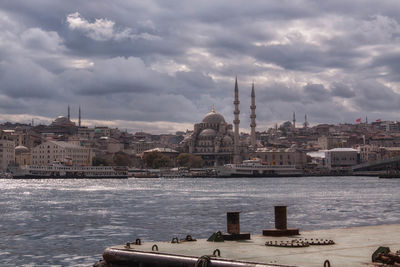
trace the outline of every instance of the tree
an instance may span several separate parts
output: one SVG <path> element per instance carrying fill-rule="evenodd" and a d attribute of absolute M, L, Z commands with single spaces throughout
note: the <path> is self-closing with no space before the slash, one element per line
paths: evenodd
<path fill-rule="evenodd" d="M 204 162 L 203 162 L 202 158 L 196 155 L 184 153 L 181 153 L 177 158 L 177 162 L 178 166 L 182 167 L 193 168 L 199 168 L 203 167 Z"/>
<path fill-rule="evenodd" d="M 96 156 L 92 158 L 92 165 L 95 166 L 108 166 L 108 164 L 106 160 L 107 159 L 105 159 L 101 157 Z"/>
<path fill-rule="evenodd" d="M 131 166 L 132 163 L 131 160 L 128 155 L 122 152 L 116 152 L 113 158 L 114 165 L 119 166 Z"/>
<path fill-rule="evenodd" d="M 154 152 L 146 153 L 145 154 L 143 158 L 145 165 L 149 168 L 154 168 L 156 169 L 164 167 L 170 167 L 172 164 L 170 158 L 157 151 L 152 151 Z"/>

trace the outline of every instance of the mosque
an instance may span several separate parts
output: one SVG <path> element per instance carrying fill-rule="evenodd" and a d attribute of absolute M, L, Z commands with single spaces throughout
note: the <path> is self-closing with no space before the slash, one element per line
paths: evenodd
<path fill-rule="evenodd" d="M 68 104 L 68 108 L 67 113 L 68 113 L 67 117 L 61 116 L 57 117 L 51 124 L 51 126 L 58 127 L 75 127 L 76 125 L 75 123 L 70 120 L 70 108 Z M 81 127 L 81 109 L 79 106 L 79 109 L 78 127 Z"/>
<path fill-rule="evenodd" d="M 255 121 L 256 117 L 255 112 L 256 107 L 255 102 L 254 84 L 252 85 L 251 98 L 251 116 L 250 114 L 251 122 L 250 126 L 251 128 L 250 140 L 240 140 L 239 135 L 239 126 L 240 122 L 239 117 L 240 112 L 239 107 L 238 86 L 237 79 L 236 77 L 235 84 L 234 95 L 235 95 L 233 103 L 235 107 L 234 112 L 234 118 L 233 125 L 227 123 L 222 115 L 216 112 L 214 107 L 210 113 L 206 114 L 201 123 L 195 123 L 193 133 L 182 141 L 182 148 L 183 152 L 190 153 L 201 156 L 206 166 L 217 166 L 229 163 L 239 163 L 244 159 L 248 158 L 248 154 L 256 148 L 256 137 L 255 129 L 256 125 Z"/>

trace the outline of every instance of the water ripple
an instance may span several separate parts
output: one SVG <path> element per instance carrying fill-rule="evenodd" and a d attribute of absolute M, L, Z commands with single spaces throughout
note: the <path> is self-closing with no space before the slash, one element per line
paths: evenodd
<path fill-rule="evenodd" d="M 288 205 L 288 226 L 304 230 L 371 225 L 400 223 L 400 180 L 384 180 L 372 177 L 305 177 L 301 178 L 238 179 L 138 179 L 116 180 L 0 180 L 0 258 L 0 262 L 6 266 L 90 266 L 100 258 L 105 247 L 115 244 L 122 244 L 140 237 L 144 240 L 168 240 L 175 236 L 185 236 L 189 234 L 197 238 L 205 238 L 217 230 L 225 230 L 226 211 L 241 211 L 241 229 L 246 232 L 260 233 L 262 229 L 274 227 L 273 205 Z"/>

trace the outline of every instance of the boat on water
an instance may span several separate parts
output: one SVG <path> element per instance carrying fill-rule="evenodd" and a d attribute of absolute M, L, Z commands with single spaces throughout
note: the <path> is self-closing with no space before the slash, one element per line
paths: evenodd
<path fill-rule="evenodd" d="M 128 177 L 131 178 L 159 178 L 159 172 L 158 170 L 142 169 L 133 168 L 129 168 L 128 171 Z"/>
<path fill-rule="evenodd" d="M 216 167 L 216 173 L 218 177 L 297 177 L 303 175 L 303 170 L 299 169 L 294 165 L 276 165 L 266 164 L 261 161 L 261 159 L 251 159 L 249 160 L 245 160 L 239 164 L 226 164 L 222 166 Z"/>
<path fill-rule="evenodd" d="M 400 179 L 400 173 L 390 173 L 388 174 L 381 174 L 380 173 L 379 178 L 384 179 Z"/>
<path fill-rule="evenodd" d="M 92 178 L 96 179 L 119 178 L 128 178 L 128 173 L 126 167 L 113 166 L 75 166 L 65 165 L 64 163 L 56 161 L 52 165 L 46 166 L 32 165 L 18 166 L 9 168 L 11 172 L 14 179 L 44 179 L 49 178 L 58 179 L 81 179 Z"/>

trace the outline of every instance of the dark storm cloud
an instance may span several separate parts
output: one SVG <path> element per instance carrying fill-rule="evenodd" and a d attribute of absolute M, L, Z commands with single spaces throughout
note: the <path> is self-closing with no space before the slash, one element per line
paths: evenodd
<path fill-rule="evenodd" d="M 29 113 L 50 117 L 58 115 L 69 102 L 82 104 L 89 119 L 97 120 L 156 121 L 193 123 L 199 121 L 214 103 L 219 111 L 231 122 L 234 76 L 239 76 L 243 129 L 249 124 L 249 91 L 253 80 L 256 84 L 258 124 L 266 125 L 275 121 L 290 120 L 293 111 L 303 117 L 305 113 L 316 122 L 337 122 L 352 121 L 362 113 L 380 114 L 388 119 L 397 119 L 396 109 L 399 105 L 399 81 L 400 3 L 396 1 L 317 1 L 311 0 L 279 1 L 181 1 L 57 1 L 53 0 L 21 1 L 2 1 L 0 5 L 0 100 L 2 113 L 19 114 Z M 18 111 L 9 104 L 14 102 L 18 105 Z"/>
<path fill-rule="evenodd" d="M 333 82 L 331 86 L 331 91 L 333 96 L 345 98 L 351 98 L 355 96 L 356 95 L 354 91 L 345 84 L 340 83 L 336 82 Z"/>
<path fill-rule="evenodd" d="M 374 80 L 368 80 L 358 83 L 356 90 L 363 93 L 358 93 L 356 99 L 356 103 L 362 110 L 371 111 L 376 111 L 376 110 L 384 112 L 387 111 L 393 111 L 397 112 L 400 105 L 400 94 L 396 93 L 390 88 Z"/>
<path fill-rule="evenodd" d="M 283 84 L 275 84 L 263 89 L 265 88 L 260 88 L 256 87 L 257 91 L 257 98 L 261 103 L 265 102 L 284 101 L 289 103 L 298 101 L 302 98 L 301 92 L 299 88 L 288 87 L 287 85 Z"/>
<path fill-rule="evenodd" d="M 325 89 L 324 85 L 320 84 L 306 84 L 308 85 L 304 86 L 304 91 L 306 95 L 307 99 L 311 100 L 312 101 L 327 101 L 331 99 L 329 91 L 326 89 Z"/>

